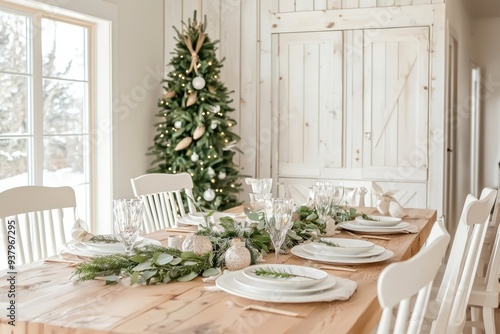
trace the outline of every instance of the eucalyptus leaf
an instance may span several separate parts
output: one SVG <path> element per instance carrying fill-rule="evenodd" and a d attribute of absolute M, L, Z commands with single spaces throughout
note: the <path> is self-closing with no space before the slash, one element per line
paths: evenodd
<path fill-rule="evenodd" d="M 210 269 L 206 269 L 202 274 L 203 277 L 209 277 L 218 275 L 220 272 L 221 271 L 217 268 L 208 268 Z"/>
<path fill-rule="evenodd" d="M 148 269 L 152 269 L 152 259 L 151 259 L 149 260 L 148 260 L 138 264 L 138 265 L 133 268 L 132 267 L 132 271 L 143 271 Z"/>
<path fill-rule="evenodd" d="M 192 258 L 199 258 L 199 257 L 196 253 L 189 251 L 183 251 L 181 255 L 181 256 L 183 259 Z"/>
<path fill-rule="evenodd" d="M 160 266 L 165 265 L 171 262 L 174 258 L 173 256 L 169 254 L 165 254 L 163 253 L 158 256 L 155 262 Z"/>
<path fill-rule="evenodd" d="M 170 261 L 170 265 L 174 265 L 173 266 L 177 265 L 182 262 L 182 258 L 178 257 L 174 257 L 174 259 Z"/>
<path fill-rule="evenodd" d="M 139 279 L 140 273 L 137 271 L 135 271 L 131 276 L 131 285 L 133 285 L 137 283 Z"/>
<path fill-rule="evenodd" d="M 198 275 L 198 273 L 194 272 L 190 272 L 190 273 L 184 276 L 177 278 L 177 281 L 185 282 L 186 281 L 190 281 L 197 277 Z"/>
<path fill-rule="evenodd" d="M 142 277 L 144 280 L 148 280 L 149 279 L 155 275 L 156 275 L 157 271 L 158 270 L 147 270 L 142 273 Z"/>
<path fill-rule="evenodd" d="M 136 255 L 134 256 L 133 256 L 129 259 L 132 260 L 133 262 L 140 263 L 141 263 L 145 261 L 151 259 L 147 256 L 141 255 Z"/>
<path fill-rule="evenodd" d="M 193 266 L 198 264 L 197 262 L 193 261 L 187 261 L 183 262 L 183 265 L 188 266 Z"/>

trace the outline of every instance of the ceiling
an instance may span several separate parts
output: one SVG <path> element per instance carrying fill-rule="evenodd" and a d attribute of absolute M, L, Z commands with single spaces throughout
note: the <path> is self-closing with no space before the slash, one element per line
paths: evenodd
<path fill-rule="evenodd" d="M 500 0 L 461 0 L 464 2 L 465 6 L 472 17 L 477 18 L 500 17 Z M 455 0 L 448 0 L 451 1 L 457 1 Z"/>

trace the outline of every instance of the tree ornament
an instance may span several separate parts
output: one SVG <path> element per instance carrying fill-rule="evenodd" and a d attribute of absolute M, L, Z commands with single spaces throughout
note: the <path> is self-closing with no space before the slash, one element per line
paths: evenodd
<path fill-rule="evenodd" d="M 214 120 L 212 121 L 210 126 L 212 130 L 215 130 L 217 128 L 218 124 L 218 122 Z"/>
<path fill-rule="evenodd" d="M 225 262 L 227 269 L 231 271 L 235 271 L 243 269 L 247 267 L 251 264 L 251 255 L 249 250 L 245 246 L 245 242 L 238 238 L 236 238 L 231 241 L 231 246 L 226 250 L 225 255 Z"/>
<path fill-rule="evenodd" d="M 203 136 L 203 135 L 205 132 L 205 126 L 203 125 L 199 125 L 195 130 L 193 133 L 193 139 L 197 140 L 198 139 Z"/>
<path fill-rule="evenodd" d="M 215 172 L 213 168 L 212 167 L 208 167 L 207 172 L 207 173 L 209 177 L 213 177 L 215 174 Z"/>
<path fill-rule="evenodd" d="M 178 129 L 180 129 L 182 127 L 182 123 L 181 121 L 177 121 L 174 123 L 174 127 Z"/>
<path fill-rule="evenodd" d="M 215 198 L 215 193 L 213 189 L 208 189 L 204 191 L 203 196 L 204 199 L 209 202 L 213 201 Z"/>
<path fill-rule="evenodd" d="M 192 81 L 192 85 L 194 89 L 200 90 L 204 88 L 206 83 L 204 78 L 200 76 L 196 76 Z"/>
<path fill-rule="evenodd" d="M 213 105 L 212 111 L 213 113 L 217 113 L 220 112 L 220 108 L 221 109 L 219 105 L 215 105 L 214 107 Z"/>
<path fill-rule="evenodd" d="M 214 94 L 218 91 L 214 88 L 216 87 L 210 86 L 208 86 L 208 91 L 212 94 Z"/>
<path fill-rule="evenodd" d="M 226 178 L 227 175 L 226 174 L 224 171 L 221 171 L 220 173 L 219 171 L 218 178 L 222 180 Z"/>
<path fill-rule="evenodd" d="M 167 91 L 167 92 L 163 94 L 162 98 L 164 99 L 168 99 L 172 98 L 176 96 L 176 92 L 172 90 L 171 90 Z"/>
<path fill-rule="evenodd" d="M 190 93 L 187 99 L 186 106 L 188 106 L 188 107 L 196 103 L 197 99 L 197 92 L 195 91 L 191 93 Z"/>
<path fill-rule="evenodd" d="M 192 142 L 192 138 L 190 137 L 185 137 L 176 145 L 175 150 L 176 151 L 182 150 L 188 147 Z"/>
<path fill-rule="evenodd" d="M 184 251 L 188 251 L 193 252 L 200 256 L 208 253 L 212 251 L 212 244 L 209 238 L 205 236 L 196 235 L 192 235 L 187 237 L 184 241 L 182 245 L 182 250 Z"/>
<path fill-rule="evenodd" d="M 193 152 L 191 156 L 191 161 L 195 162 L 199 160 L 199 155 L 195 152 Z"/>

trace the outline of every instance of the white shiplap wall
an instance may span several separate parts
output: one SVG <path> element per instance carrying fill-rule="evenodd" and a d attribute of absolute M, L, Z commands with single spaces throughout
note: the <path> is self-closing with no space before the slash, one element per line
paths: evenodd
<path fill-rule="evenodd" d="M 312 31 L 324 29 L 324 10 L 339 10 L 343 15 L 339 22 L 349 27 L 361 26 L 362 22 L 356 22 L 356 8 L 366 9 L 377 7 L 398 6 L 405 7 L 414 5 L 444 3 L 444 0 L 269 0 L 262 1 L 248 0 L 165 0 L 165 65 L 169 62 L 174 45 L 174 32 L 171 26 L 180 27 L 181 20 L 191 18 L 195 8 L 202 16 L 207 15 L 207 30 L 212 40 L 220 40 L 219 49 L 219 58 L 226 57 L 222 73 L 222 79 L 230 90 L 234 90 L 233 96 L 235 112 L 234 117 L 238 122 L 238 131 L 242 138 L 240 147 L 246 153 L 238 158 L 242 174 L 257 177 L 269 176 L 273 174 L 271 169 L 272 157 L 272 125 L 278 110 L 272 110 L 272 88 L 277 87 L 276 76 L 271 71 L 278 69 L 275 58 L 267 61 L 277 45 L 278 36 L 273 31 L 274 20 L 279 20 L 275 13 L 299 15 L 312 22 L 317 22 L 317 27 L 311 26 Z M 444 28 L 442 24 L 437 24 L 430 33 L 432 56 L 431 76 L 429 134 L 431 141 L 435 131 L 441 131 L 443 127 L 440 114 L 434 110 L 443 109 L 444 73 Z M 442 160 L 441 153 L 442 145 L 438 142 L 432 147 L 429 174 L 428 203 L 433 203 L 433 207 L 441 208 L 442 196 Z M 359 111 L 362 92 L 359 87 L 362 82 L 347 82 L 345 93 L 353 96 L 349 105 L 343 107 L 354 112 L 347 113 L 347 117 L 356 117 L 355 112 Z M 346 151 L 351 157 L 357 154 L 348 151 L 352 147 L 356 147 L 363 138 L 346 138 L 349 142 Z M 294 32 L 294 26 L 279 26 L 283 32 Z M 434 16 L 444 18 L 444 9 L 438 9 Z M 353 31 L 347 34 L 345 38 L 355 39 L 357 32 Z M 347 66 L 348 72 L 360 70 L 355 66 Z M 347 162 L 354 166 L 361 161 L 355 159 Z M 405 13 L 411 16 L 414 11 L 406 9 Z M 399 22 L 395 21 L 388 24 L 398 26 Z M 350 59 L 346 61 L 355 63 L 356 59 Z M 355 20 L 349 20 L 348 16 L 352 16 Z M 359 74 L 350 78 L 360 78 Z M 417 18 L 414 25 L 419 25 Z"/>

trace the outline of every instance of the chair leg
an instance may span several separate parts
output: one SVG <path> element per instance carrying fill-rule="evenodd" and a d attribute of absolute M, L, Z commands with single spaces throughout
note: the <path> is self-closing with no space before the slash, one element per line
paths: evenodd
<path fill-rule="evenodd" d="M 495 313 L 493 308 L 491 308 L 483 307 L 483 317 L 485 329 L 485 333 L 488 334 L 496 334 L 495 327 Z"/>

